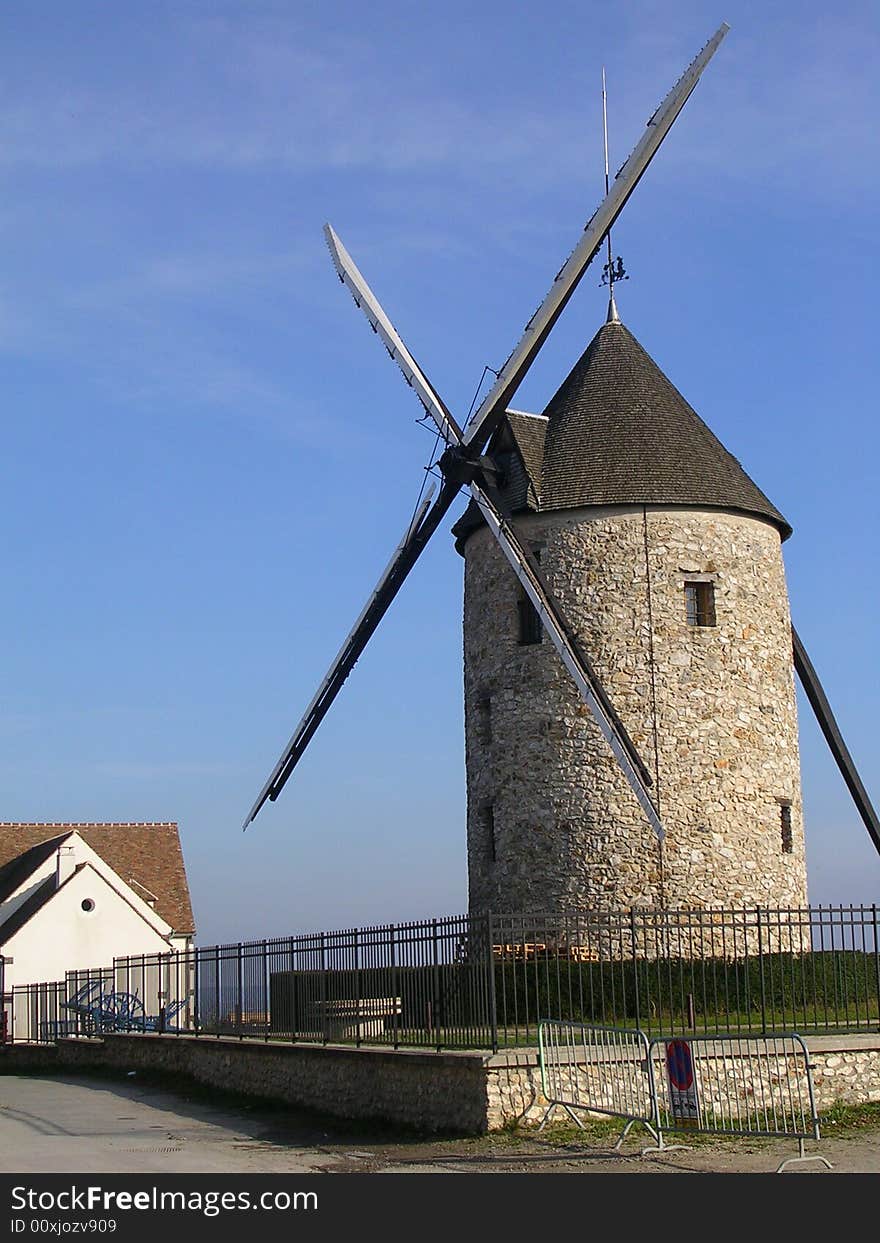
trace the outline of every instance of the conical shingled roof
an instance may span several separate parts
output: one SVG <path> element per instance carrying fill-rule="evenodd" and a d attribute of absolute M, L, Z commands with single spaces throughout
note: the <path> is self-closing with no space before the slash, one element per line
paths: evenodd
<path fill-rule="evenodd" d="M 649 504 L 728 508 L 764 517 L 777 525 L 784 540 L 791 534 L 791 527 L 671 383 L 625 326 L 613 319 L 603 325 L 544 411 L 548 419 L 539 491 L 541 511 L 600 505 Z"/>

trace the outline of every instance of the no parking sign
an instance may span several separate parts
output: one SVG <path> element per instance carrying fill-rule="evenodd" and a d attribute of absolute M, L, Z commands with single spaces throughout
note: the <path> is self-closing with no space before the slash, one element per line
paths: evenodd
<path fill-rule="evenodd" d="M 666 1043 L 666 1061 L 670 1098 L 670 1108 L 674 1125 L 681 1127 L 699 1127 L 699 1105 L 695 1070 L 690 1042 L 682 1039 L 674 1039 Z"/>

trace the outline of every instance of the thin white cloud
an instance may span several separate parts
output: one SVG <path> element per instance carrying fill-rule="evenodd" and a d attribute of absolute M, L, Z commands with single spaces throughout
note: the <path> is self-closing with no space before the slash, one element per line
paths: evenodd
<path fill-rule="evenodd" d="M 575 176 L 598 143 L 598 109 L 585 82 L 576 98 L 554 85 L 537 101 L 536 83 L 522 81 L 479 101 L 479 111 L 462 93 L 423 89 L 416 65 L 401 64 L 391 79 L 376 50 L 335 34 L 326 47 L 308 46 L 296 19 L 253 19 L 243 23 L 219 18 L 177 26 L 159 87 L 147 66 L 123 79 L 89 80 L 88 63 L 69 65 L 65 81 L 50 73 L 24 81 L 12 74 L 0 89 L 0 166 L 68 169 L 107 163 L 139 169 L 157 165 L 245 171 L 276 167 L 305 172 L 319 170 L 459 174 L 521 188 Z M 693 177 L 712 171 L 746 182 L 758 175 L 803 179 L 817 194 L 827 191 L 826 178 L 810 179 L 809 164 L 846 174 L 862 185 L 875 182 L 875 169 L 858 156 L 875 146 L 872 118 L 877 108 L 878 33 L 829 20 L 803 28 L 777 24 L 770 32 L 745 25 L 731 33 L 687 110 L 696 116 L 669 145 L 668 170 L 690 169 Z M 622 70 L 612 82 L 612 126 L 620 162 L 637 139 L 646 118 L 693 51 L 664 24 L 646 22 L 624 29 L 615 57 Z"/>
<path fill-rule="evenodd" d="M 238 299 L 245 289 L 258 289 L 272 286 L 294 291 L 290 277 L 315 269 L 324 256 L 318 242 L 284 250 L 230 254 L 226 250 L 157 252 L 118 271 L 80 283 L 68 294 L 67 303 L 79 311 L 99 312 L 109 311 L 147 299 L 170 302 L 191 297 L 215 297 L 227 293 Z"/>

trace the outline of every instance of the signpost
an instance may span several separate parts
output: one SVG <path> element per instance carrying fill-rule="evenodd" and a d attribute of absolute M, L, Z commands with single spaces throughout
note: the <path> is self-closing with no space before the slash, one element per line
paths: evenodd
<path fill-rule="evenodd" d="M 697 1087 L 691 1046 L 688 1041 L 681 1039 L 674 1039 L 666 1043 L 666 1063 L 670 1097 L 670 1108 L 673 1122 L 676 1127 L 699 1127 L 700 1115 Z"/>

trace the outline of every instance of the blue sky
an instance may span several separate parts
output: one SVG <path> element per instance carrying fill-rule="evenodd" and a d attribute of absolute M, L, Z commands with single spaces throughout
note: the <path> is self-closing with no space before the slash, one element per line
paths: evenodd
<path fill-rule="evenodd" d="M 880 800 L 875 704 L 877 691 L 878 271 L 880 20 L 874 4 L 753 3 L 501 4 L 109 3 L 44 1 L 0 13 L 0 340 L 6 411 L 2 476 L 5 576 L 0 774 L 3 819 L 178 819 L 202 941 L 456 912 L 466 905 L 459 561 L 446 534 L 435 537 L 279 801 L 243 836 L 239 824 L 404 528 L 432 441 L 414 422 L 421 411 L 334 277 L 320 228 L 331 221 L 452 410 L 465 413 L 485 364 L 500 365 L 602 195 L 601 68 L 607 66 L 612 166 L 620 166 L 661 97 L 722 19 L 733 28 L 623 215 L 614 237 L 632 278 L 619 292 L 622 319 L 795 527 L 785 550 L 793 614 L 874 801 Z M 815 901 L 877 901 L 880 864 L 803 699 L 801 735 L 811 898 Z M 540 410 L 600 324 L 606 306 L 592 267 L 517 397 L 516 406 Z"/>

